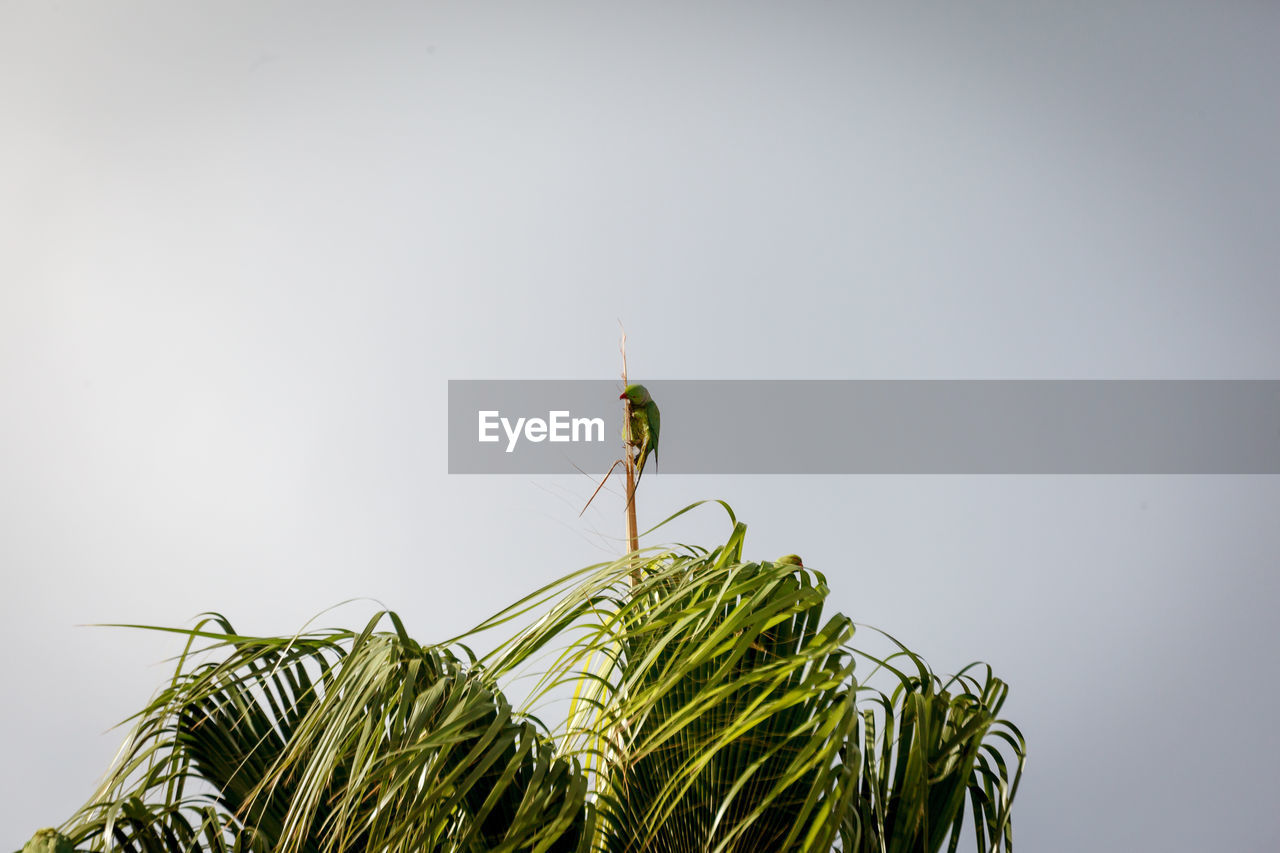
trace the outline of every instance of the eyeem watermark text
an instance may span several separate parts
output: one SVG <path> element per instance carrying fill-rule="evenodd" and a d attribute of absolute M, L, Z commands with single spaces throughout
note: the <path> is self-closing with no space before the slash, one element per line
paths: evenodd
<path fill-rule="evenodd" d="M 547 419 L 518 417 L 513 423 L 498 410 L 480 410 L 478 414 L 478 441 L 483 442 L 500 442 L 499 428 L 505 433 L 507 444 L 505 452 L 512 453 L 521 437 L 531 442 L 604 442 L 605 424 L 603 418 L 574 418 L 568 410 L 549 411 Z"/>
<path fill-rule="evenodd" d="M 1150 475 L 1280 475 L 1280 380 L 645 380 L 663 415 L 663 474 Z M 608 380 L 449 380 L 449 473 L 603 475 L 624 452 L 620 382 Z M 742 418 L 742 400 L 752 400 L 752 417 Z"/>

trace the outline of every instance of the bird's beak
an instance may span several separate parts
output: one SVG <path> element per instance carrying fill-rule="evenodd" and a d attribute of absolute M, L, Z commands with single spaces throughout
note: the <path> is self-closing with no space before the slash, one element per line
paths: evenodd
<path fill-rule="evenodd" d="M 624 393 L 622 394 L 620 394 L 618 399 L 620 399 L 621 400 L 626 398 L 626 394 Z"/>

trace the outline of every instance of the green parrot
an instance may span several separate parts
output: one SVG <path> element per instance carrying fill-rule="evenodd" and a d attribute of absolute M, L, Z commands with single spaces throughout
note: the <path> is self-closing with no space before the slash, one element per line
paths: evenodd
<path fill-rule="evenodd" d="M 775 560 L 775 565 L 791 565 L 803 568 L 803 563 L 801 558 L 795 554 L 787 554 Z"/>
<path fill-rule="evenodd" d="M 638 449 L 638 456 L 636 460 L 636 485 L 638 485 L 648 457 L 652 452 L 656 465 L 660 427 L 660 416 L 659 409 L 646 388 L 638 383 L 626 386 L 619 398 L 629 400 L 631 444 Z"/>

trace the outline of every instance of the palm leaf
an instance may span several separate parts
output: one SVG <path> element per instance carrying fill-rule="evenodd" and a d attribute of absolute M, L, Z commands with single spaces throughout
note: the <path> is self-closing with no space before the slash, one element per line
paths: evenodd
<path fill-rule="evenodd" d="M 945 682 L 896 639 L 894 654 L 878 659 L 854 646 L 855 624 L 843 614 L 824 615 L 827 579 L 810 568 L 744 560 L 745 528 L 725 505 L 734 527 L 720 548 L 653 549 L 572 573 L 540 588 L 461 637 L 426 647 L 411 639 L 394 613 L 379 614 L 360 631 L 334 630 L 282 637 L 243 637 L 215 613 L 191 629 L 167 629 L 187 638 L 171 681 L 134 719 L 129 739 L 100 789 L 67 825 L 67 835 L 93 850 L 324 853 L 331 851 L 553 851 L 557 853 L 713 853 L 783 851 L 909 853 L 956 850 L 967 832 L 979 851 L 1011 851 L 1011 809 L 1026 753 L 1019 729 L 998 717 L 1009 688 L 987 668 L 971 667 Z M 525 624 L 478 661 L 461 642 Z M 537 675 L 527 701 L 516 710 L 504 695 L 532 668 Z M 564 700 L 569 712 L 553 730 L 537 722 L 551 703 Z M 867 686 L 878 673 L 892 678 L 888 693 Z M 868 675 L 853 676 L 858 657 L 875 664 Z"/>
<path fill-rule="evenodd" d="M 199 627 L 188 634 L 214 640 L 212 649 L 228 652 L 223 660 L 186 668 L 191 656 L 184 653 L 172 683 L 141 714 L 130 741 L 105 784 L 74 821 L 73 837 L 95 849 L 297 851 L 368 850 L 575 850 L 589 838 L 584 779 L 571 762 L 556 758 L 548 739 L 528 721 L 517 718 L 493 687 L 446 650 L 414 644 L 392 613 L 396 632 L 336 632 L 308 637 L 252 638 L 237 636 L 225 620 L 216 617 L 220 632 Z M 203 782 L 199 793 L 187 793 L 188 780 Z"/>
<path fill-rule="evenodd" d="M 880 693 L 861 711 L 863 756 L 860 799 L 843 832 L 845 849 L 907 853 L 958 849 L 964 828 L 966 799 L 973 817 L 973 834 L 978 852 L 1012 850 L 1011 807 L 1021 775 L 1026 743 L 1018 728 L 998 716 L 1009 688 L 985 666 L 982 680 L 968 673 L 979 665 L 972 665 L 946 681 L 931 672 L 920 658 L 898 643 L 899 651 L 877 664 L 894 674 L 899 684 L 887 695 Z"/>
<path fill-rule="evenodd" d="M 830 849 L 856 792 L 855 779 L 838 758 L 860 723 L 853 703 L 852 655 L 843 646 L 853 635 L 853 624 L 842 614 L 822 621 L 826 582 L 819 574 L 794 567 L 740 562 L 744 526 L 738 524 L 726 545 L 713 551 L 657 552 L 644 556 L 640 584 L 630 587 L 636 560 L 625 559 L 597 568 L 572 589 L 548 591 L 545 615 L 486 661 L 495 673 L 512 673 L 558 636 L 571 638 L 533 692 L 535 702 L 565 684 L 578 684 L 574 710 L 560 734 L 562 749 L 596 771 L 594 783 L 602 816 L 598 851 L 793 850 Z"/>

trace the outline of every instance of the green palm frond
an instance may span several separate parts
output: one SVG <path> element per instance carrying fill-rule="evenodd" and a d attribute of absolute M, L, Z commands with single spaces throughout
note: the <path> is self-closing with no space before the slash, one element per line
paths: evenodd
<path fill-rule="evenodd" d="M 504 697 L 446 650 L 414 644 L 392 614 L 396 632 L 337 632 L 303 637 L 241 638 L 218 616 L 219 633 L 200 626 L 190 634 L 214 640 L 213 649 L 228 652 L 223 660 L 185 669 L 186 654 L 170 686 L 140 715 L 133 738 L 100 791 L 74 822 L 73 837 L 94 849 L 296 851 L 395 850 L 417 851 L 576 850 L 588 839 L 585 779 L 571 762 L 554 757 L 551 742 L 529 722 L 513 715 Z"/>
<path fill-rule="evenodd" d="M 863 762 L 858 807 L 845 828 L 846 849 L 879 850 L 895 853 L 959 849 L 965 822 L 967 799 L 971 815 L 977 851 L 1012 850 L 1011 807 L 1021 776 L 1026 742 L 1016 726 L 998 717 L 1009 688 L 984 665 L 975 664 L 945 681 L 931 672 L 920 658 L 900 645 L 900 651 L 879 663 L 894 673 L 899 683 L 888 696 L 878 692 L 862 711 Z M 898 670 L 897 663 L 908 663 L 914 672 Z M 968 672 L 981 669 L 985 676 L 980 680 Z"/>
<path fill-rule="evenodd" d="M 849 777 L 838 773 L 838 751 L 858 722 L 853 700 L 852 659 L 841 647 L 852 635 L 852 624 L 842 615 L 822 623 L 822 603 L 827 590 L 819 577 L 768 564 L 716 563 L 695 559 L 647 576 L 620 615 L 618 640 L 624 649 L 611 721 L 625 733 L 606 785 L 611 850 L 800 850 L 829 848 L 837 835 L 838 817 L 828 801 L 852 796 Z"/>
<path fill-rule="evenodd" d="M 578 571 L 546 585 L 462 636 L 424 647 L 410 638 L 395 613 L 380 614 L 359 631 L 336 630 L 282 637 L 243 637 L 217 614 L 180 633 L 188 639 L 170 684 L 133 720 L 132 733 L 102 787 L 63 830 L 84 849 L 229 853 L 379 851 L 610 853 L 849 853 L 953 852 L 969 836 L 980 853 L 1011 850 L 1011 809 L 1027 748 L 1019 729 L 998 717 L 1009 688 L 988 669 L 975 665 L 945 681 L 897 640 L 893 654 L 878 659 L 855 647 L 856 624 L 843 614 L 825 614 L 827 578 L 796 560 L 753 562 L 743 559 L 745 528 L 729 512 L 734 531 L 720 548 L 653 549 Z M 523 624 L 478 660 L 463 643 Z M 524 704 L 514 709 L 506 696 L 531 668 L 537 676 Z M 559 701 L 569 710 L 552 730 L 537 721 Z M 891 679 L 887 693 L 868 685 L 877 675 Z M 873 665 L 855 679 L 855 663 Z"/>

